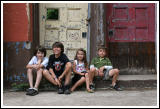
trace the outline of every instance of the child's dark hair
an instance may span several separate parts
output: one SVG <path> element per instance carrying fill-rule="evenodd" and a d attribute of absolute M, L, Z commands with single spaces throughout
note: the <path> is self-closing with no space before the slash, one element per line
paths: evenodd
<path fill-rule="evenodd" d="M 83 60 L 86 68 L 88 65 L 88 64 L 86 56 L 86 50 L 85 50 L 82 48 L 78 49 L 77 51 L 74 59 L 77 60 L 77 55 L 79 51 L 82 51 L 84 53 L 84 57 Z"/>
<path fill-rule="evenodd" d="M 65 52 L 64 51 L 64 45 L 60 42 L 56 42 L 52 45 L 52 49 L 56 47 L 61 48 L 61 53 Z"/>
<path fill-rule="evenodd" d="M 34 52 L 35 57 L 38 51 L 39 51 L 43 53 L 44 53 L 44 58 L 46 55 L 46 49 L 45 48 L 41 46 L 37 46 Z"/>
<path fill-rule="evenodd" d="M 106 47 L 103 45 L 99 45 L 98 47 L 98 51 L 101 49 L 105 49 L 103 50 L 107 51 L 107 47 Z"/>

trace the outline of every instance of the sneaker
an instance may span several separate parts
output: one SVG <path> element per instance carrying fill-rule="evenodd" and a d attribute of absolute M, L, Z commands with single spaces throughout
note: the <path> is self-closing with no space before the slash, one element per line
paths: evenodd
<path fill-rule="evenodd" d="M 34 89 L 32 88 L 30 88 L 25 91 L 27 91 L 26 95 L 28 95 L 32 94 L 32 93 Z"/>
<path fill-rule="evenodd" d="M 37 89 L 33 88 L 30 88 L 28 89 L 27 90 L 26 96 L 27 95 L 33 96 L 38 94 L 39 93 Z"/>
<path fill-rule="evenodd" d="M 91 85 L 89 86 L 92 91 L 96 90 L 95 89 L 95 84 L 91 83 L 93 84 L 89 84 Z"/>
<path fill-rule="evenodd" d="M 71 93 L 69 89 L 66 89 L 64 92 L 64 94 L 70 94 Z"/>
<path fill-rule="evenodd" d="M 29 88 L 25 90 L 27 91 L 25 92 L 28 92 L 32 89 L 34 88 Z"/>
<path fill-rule="evenodd" d="M 121 91 L 123 90 L 119 87 L 118 87 L 117 83 L 114 87 L 112 85 L 113 89 L 115 89 L 117 91 Z"/>
<path fill-rule="evenodd" d="M 58 94 L 63 94 L 64 92 L 62 87 L 59 87 L 58 90 Z"/>
<path fill-rule="evenodd" d="M 34 96 L 40 93 L 38 91 L 37 89 L 33 89 L 32 94 L 31 92 L 30 96 Z"/>

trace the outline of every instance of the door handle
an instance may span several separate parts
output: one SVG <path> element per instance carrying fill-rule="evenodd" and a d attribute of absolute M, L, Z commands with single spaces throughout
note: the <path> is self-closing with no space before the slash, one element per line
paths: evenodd
<path fill-rule="evenodd" d="M 114 33 L 114 32 L 111 28 L 108 32 L 108 36 L 111 37 L 113 37 Z"/>

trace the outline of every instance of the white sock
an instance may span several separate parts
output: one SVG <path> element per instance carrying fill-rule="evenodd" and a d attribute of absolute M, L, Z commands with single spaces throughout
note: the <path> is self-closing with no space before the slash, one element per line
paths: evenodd
<path fill-rule="evenodd" d="M 32 88 L 37 91 L 39 90 L 36 88 Z"/>

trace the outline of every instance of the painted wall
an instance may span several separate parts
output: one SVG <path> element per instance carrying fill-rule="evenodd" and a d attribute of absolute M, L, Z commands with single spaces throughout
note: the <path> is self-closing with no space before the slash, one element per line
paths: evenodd
<path fill-rule="evenodd" d="M 32 39 L 32 13 L 31 9 L 32 11 L 32 6 L 28 4 L 24 3 L 4 3 L 3 6 L 3 20 L 4 26 L 3 24 L 4 32 L 4 41 L 31 41 Z"/>
<path fill-rule="evenodd" d="M 34 42 L 32 42 L 33 34 L 33 26 L 32 21 L 33 23 L 32 8 L 32 4 L 24 3 L 4 3 L 3 6 L 3 21 L 4 19 L 3 26 L 4 28 L 3 35 L 3 75 L 4 87 L 8 87 L 13 83 L 22 83 L 27 81 L 26 66 L 29 61 L 33 55 L 33 48 Z"/>

